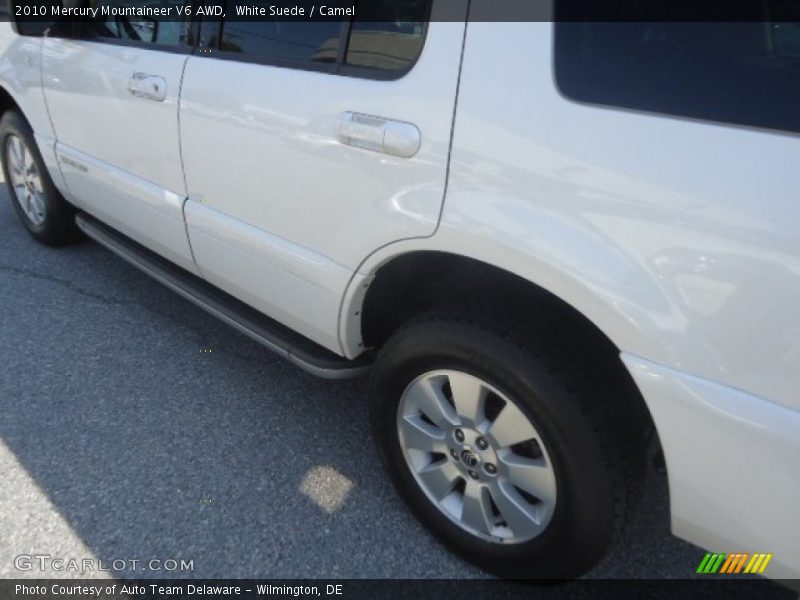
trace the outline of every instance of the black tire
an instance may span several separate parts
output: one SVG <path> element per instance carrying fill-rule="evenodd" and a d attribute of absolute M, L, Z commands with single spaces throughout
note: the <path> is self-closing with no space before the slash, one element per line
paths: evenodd
<path fill-rule="evenodd" d="M 66 201 L 53 184 L 36 143 L 31 127 L 22 115 L 14 110 L 8 110 L 0 120 L 0 154 L 4 176 L 11 201 L 19 218 L 30 233 L 37 241 L 49 246 L 60 246 L 80 240 L 82 236 L 75 222 L 75 208 Z M 27 214 L 15 192 L 12 182 L 8 145 L 10 136 L 15 136 L 23 142 L 37 170 L 41 184 L 43 204 L 44 209 L 41 213 L 43 220 L 37 223 Z"/>
<path fill-rule="evenodd" d="M 641 398 L 618 377 L 610 378 L 608 366 L 601 361 L 582 358 L 588 337 L 569 340 L 552 324 L 535 332 L 536 327 L 524 321 L 473 312 L 449 312 L 421 317 L 402 327 L 382 348 L 373 371 L 371 383 L 370 416 L 373 435 L 393 483 L 418 519 L 443 543 L 466 560 L 495 575 L 506 578 L 559 580 L 576 578 L 595 566 L 621 531 L 628 510 L 638 496 L 645 472 L 646 409 L 635 405 Z M 405 460 L 397 430 L 397 412 L 401 397 L 408 384 L 424 373 L 445 368 L 474 374 L 514 400 L 541 436 L 554 467 L 558 495 L 554 513 L 540 536 L 514 544 L 503 544 L 485 540 L 465 530 L 444 515 L 420 488 Z"/>

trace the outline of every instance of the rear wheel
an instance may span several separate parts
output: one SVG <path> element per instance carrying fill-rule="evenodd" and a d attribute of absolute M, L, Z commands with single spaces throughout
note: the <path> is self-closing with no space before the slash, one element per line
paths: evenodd
<path fill-rule="evenodd" d="M 12 110 L 5 113 L 0 121 L 0 155 L 2 162 L 3 171 L 12 203 L 21 221 L 35 239 L 47 245 L 58 246 L 80 239 L 80 232 L 74 222 L 75 210 L 58 192 L 48 174 L 31 129 L 27 121 L 17 112 Z"/>
<path fill-rule="evenodd" d="M 403 327 L 384 345 L 373 372 L 370 408 L 372 429 L 391 479 L 416 516 L 443 542 L 467 560 L 492 573 L 503 577 L 559 579 L 579 577 L 597 563 L 620 531 L 629 502 L 638 490 L 644 471 L 644 437 L 636 413 L 619 406 L 616 387 L 602 388 L 603 380 L 592 375 L 592 364 L 574 360 L 575 353 L 549 352 L 545 337 L 519 336 L 479 315 L 442 316 L 424 317 Z"/>
<path fill-rule="evenodd" d="M 486 541 L 500 543 L 521 543 L 537 537 L 550 523 L 557 501 L 557 486 L 553 464 L 540 434 L 516 402 L 483 378 L 461 370 L 438 370 L 424 373 L 407 386 L 401 397 L 397 413 L 398 440 L 408 468 L 422 491 L 440 512 L 465 531 Z"/>

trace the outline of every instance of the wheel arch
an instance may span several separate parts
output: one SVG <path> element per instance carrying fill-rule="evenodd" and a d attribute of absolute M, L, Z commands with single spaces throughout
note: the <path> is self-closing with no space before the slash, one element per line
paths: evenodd
<path fill-rule="evenodd" d="M 24 101 L 27 97 L 23 95 L 19 97 L 15 95 L 13 81 L 5 81 L 0 78 L 0 118 L 11 110 L 17 111 L 32 129 L 37 145 L 53 183 L 61 194 L 68 198 L 69 193 L 60 168 L 55 149 L 56 141 L 49 117 L 46 113 L 42 95 L 41 99 L 42 103 L 38 108 L 35 104 L 28 103 L 28 111 L 23 109 Z"/>
<path fill-rule="evenodd" d="M 0 118 L 7 112 L 10 110 L 17 110 L 21 115 L 27 119 L 18 102 L 8 90 L 6 86 L 0 83 Z"/>
<path fill-rule="evenodd" d="M 516 255 L 492 249 L 485 253 L 481 251 L 481 245 L 467 240 L 455 245 L 448 242 L 443 235 L 432 238 L 406 240 L 384 247 L 366 259 L 353 276 L 344 294 L 340 312 L 339 335 L 344 355 L 353 358 L 377 343 L 371 336 L 376 308 L 399 324 L 391 309 L 398 301 L 398 296 L 416 296 L 417 291 L 410 286 L 427 288 L 433 279 L 457 274 L 462 284 L 489 275 L 492 283 L 513 287 L 516 293 L 529 293 L 541 298 L 548 298 L 583 319 L 612 343 L 618 350 L 641 356 L 656 363 L 673 364 L 674 346 L 655 333 L 662 326 L 668 334 L 672 322 L 680 318 L 670 300 L 645 273 L 632 269 L 630 264 L 620 265 L 608 264 L 608 273 L 624 270 L 626 276 L 608 287 L 598 286 L 597 281 L 522 251 Z M 485 284 L 467 292 L 488 291 Z M 594 261 L 604 261 L 610 257 L 593 257 Z M 581 260 L 579 256 L 572 262 L 580 266 Z"/>
<path fill-rule="evenodd" d="M 447 252 L 444 244 L 440 247 L 426 246 L 430 240 L 409 240 L 396 244 L 392 252 L 386 247 L 367 261 L 353 278 L 343 302 L 340 329 L 343 347 L 356 356 L 365 349 L 378 347 L 404 322 L 440 301 L 448 299 L 448 294 L 459 300 L 467 299 L 496 301 L 500 298 L 514 299 L 533 310 L 569 321 L 579 334 L 587 335 L 593 343 L 586 343 L 592 352 L 600 352 L 618 377 L 628 385 L 647 415 L 658 441 L 658 427 L 654 422 L 645 398 L 620 357 L 622 351 L 632 352 L 626 345 L 627 341 L 647 335 L 646 328 L 651 326 L 625 310 L 626 305 L 614 295 L 598 294 L 584 282 L 565 274 L 559 279 L 554 278 L 552 269 L 541 267 L 541 278 L 503 268 L 475 255 Z M 438 286 L 427 284 L 437 277 L 441 278 Z M 536 262 L 533 258 L 530 262 L 534 274 Z M 558 285 L 547 285 L 544 281 L 555 281 Z"/>

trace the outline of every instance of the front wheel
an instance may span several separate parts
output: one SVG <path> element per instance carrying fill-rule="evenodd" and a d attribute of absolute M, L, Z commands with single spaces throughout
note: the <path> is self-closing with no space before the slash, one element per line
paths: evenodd
<path fill-rule="evenodd" d="M 383 348 L 373 372 L 370 411 L 373 432 L 391 479 L 416 516 L 447 546 L 475 565 L 502 577 L 558 579 L 578 577 L 597 563 L 620 529 L 630 491 L 638 487 L 626 465 L 631 449 L 622 447 L 623 440 L 640 438 L 616 432 L 626 424 L 612 422 L 619 411 L 603 407 L 604 389 L 591 390 L 589 371 L 569 377 L 556 358 L 534 340 L 523 341 L 479 317 L 451 317 L 443 314 L 418 320 L 402 328 Z"/>
<path fill-rule="evenodd" d="M 4 175 L 11 200 L 18 215 L 23 224 L 33 237 L 43 244 L 54 246 L 62 245 L 81 239 L 81 234 L 74 221 L 75 209 L 61 196 L 50 178 L 29 124 L 18 112 L 11 110 L 5 113 L 0 121 L 0 156 Z"/>

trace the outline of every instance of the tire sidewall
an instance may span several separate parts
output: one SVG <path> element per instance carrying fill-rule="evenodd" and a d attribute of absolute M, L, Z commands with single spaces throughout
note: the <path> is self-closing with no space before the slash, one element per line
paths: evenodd
<path fill-rule="evenodd" d="M 467 560 L 493 573 L 506 577 L 568 578 L 576 576 L 592 566 L 605 551 L 613 532 L 611 492 L 596 436 L 562 384 L 548 372 L 531 351 L 487 328 L 439 322 L 407 327 L 387 344 L 373 371 L 370 415 L 373 433 L 393 482 L 418 518 L 440 539 Z M 531 541 L 515 544 L 503 544 L 488 542 L 467 533 L 440 512 L 421 490 L 407 465 L 399 442 L 396 423 L 399 402 L 405 388 L 420 374 L 441 369 L 461 370 L 483 379 L 515 401 L 540 434 L 553 464 L 557 485 L 557 501 L 553 517 L 543 533 Z"/>

